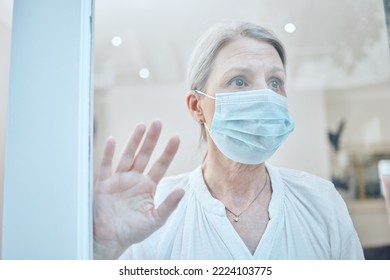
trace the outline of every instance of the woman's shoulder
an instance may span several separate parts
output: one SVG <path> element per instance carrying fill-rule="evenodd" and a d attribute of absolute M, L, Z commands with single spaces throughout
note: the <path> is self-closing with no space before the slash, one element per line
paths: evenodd
<path fill-rule="evenodd" d="M 329 189 L 334 190 L 335 188 L 332 182 L 321 177 L 317 175 L 304 171 L 288 168 L 271 166 L 272 169 L 277 172 L 280 176 L 281 180 L 289 186 L 300 189 L 305 190 L 314 190 L 318 191 L 319 188 Z M 269 168 L 269 165 L 266 166 Z"/>
<path fill-rule="evenodd" d="M 324 179 L 319 176 L 303 171 L 285 168 L 271 167 L 270 168 L 280 186 L 275 186 L 279 193 L 283 193 L 283 207 L 286 218 L 290 219 L 290 224 L 295 220 L 299 226 L 310 225 L 305 228 L 309 231 L 312 230 L 317 239 L 320 240 L 321 232 L 324 242 L 331 244 L 331 259 L 362 259 L 363 255 L 360 243 L 347 209 L 346 204 L 332 182 Z"/>
<path fill-rule="evenodd" d="M 284 189 L 285 203 L 289 204 L 293 207 L 300 205 L 302 209 L 311 209 L 312 214 L 325 216 L 327 220 L 332 220 L 331 216 L 336 219 L 346 219 L 348 215 L 346 204 L 337 190 L 333 183 L 319 176 L 303 171 L 286 168 L 277 168 Z"/>
<path fill-rule="evenodd" d="M 283 186 L 284 190 L 286 196 L 293 196 L 299 200 L 311 204 L 335 203 L 336 201 L 340 201 L 340 196 L 333 183 L 319 176 L 304 171 L 281 167 L 277 167 L 271 166 L 271 168 L 278 178 Z"/>

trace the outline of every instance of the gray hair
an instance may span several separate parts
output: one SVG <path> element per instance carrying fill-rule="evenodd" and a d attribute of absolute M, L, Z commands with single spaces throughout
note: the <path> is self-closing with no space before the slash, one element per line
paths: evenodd
<path fill-rule="evenodd" d="M 250 38 L 268 43 L 274 47 L 278 53 L 285 68 L 286 64 L 286 59 L 285 50 L 280 40 L 270 31 L 265 28 L 249 22 L 225 22 L 214 26 L 205 33 L 198 41 L 190 57 L 187 69 L 187 85 L 190 90 L 203 90 L 205 88 L 216 57 L 220 50 L 229 43 L 239 38 Z"/>
<path fill-rule="evenodd" d="M 268 43 L 274 47 L 278 53 L 285 68 L 286 64 L 286 59 L 285 50 L 281 42 L 270 30 L 252 23 L 246 22 L 241 22 L 231 21 L 221 23 L 214 26 L 205 33 L 198 41 L 190 57 L 187 68 L 187 74 L 186 83 L 189 90 L 197 90 L 204 91 L 207 84 L 210 73 L 212 71 L 214 62 L 220 50 L 229 43 L 240 38 L 249 38 Z M 205 129 L 201 123 L 201 140 L 207 140 Z"/>

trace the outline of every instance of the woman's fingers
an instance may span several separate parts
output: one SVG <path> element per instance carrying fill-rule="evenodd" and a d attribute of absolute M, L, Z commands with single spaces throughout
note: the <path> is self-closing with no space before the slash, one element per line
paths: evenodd
<path fill-rule="evenodd" d="M 133 163 L 135 154 L 142 139 L 144 135 L 146 128 L 147 127 L 143 124 L 138 124 L 135 129 L 121 155 L 118 166 L 117 167 L 116 172 L 128 172 L 131 167 Z"/>
<path fill-rule="evenodd" d="M 178 149 L 180 141 L 178 137 L 172 137 L 168 143 L 164 151 L 160 157 L 153 165 L 148 174 L 148 175 L 157 185 L 166 172 L 176 153 Z"/>
<path fill-rule="evenodd" d="M 115 141 L 113 137 L 109 137 L 106 142 L 103 155 L 103 158 L 101 162 L 98 178 L 97 181 L 102 181 L 110 177 L 112 172 L 112 161 L 115 149 Z"/>
<path fill-rule="evenodd" d="M 157 143 L 158 139 L 160 135 L 161 129 L 162 126 L 160 121 L 153 121 L 146 135 L 143 143 L 140 150 L 139 151 L 135 158 L 132 166 L 131 169 L 138 172 L 143 173 L 150 159 L 150 157 Z"/>

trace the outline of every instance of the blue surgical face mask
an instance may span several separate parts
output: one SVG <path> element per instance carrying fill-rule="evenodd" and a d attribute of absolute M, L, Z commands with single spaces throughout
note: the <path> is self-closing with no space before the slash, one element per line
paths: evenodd
<path fill-rule="evenodd" d="M 288 112 L 287 98 L 268 89 L 257 90 L 228 93 L 219 93 L 214 97 L 197 90 L 196 92 L 210 98 L 215 99 L 215 111 L 210 130 L 205 123 L 205 126 L 211 138 L 219 150 L 228 158 L 236 162 L 246 164 L 258 164 L 263 162 L 270 158 L 293 130 L 295 125 Z"/>

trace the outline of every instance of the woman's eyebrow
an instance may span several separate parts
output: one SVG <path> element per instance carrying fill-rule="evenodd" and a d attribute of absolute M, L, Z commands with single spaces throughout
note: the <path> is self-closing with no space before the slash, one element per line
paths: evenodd
<path fill-rule="evenodd" d="M 246 74 L 250 74 L 254 72 L 255 72 L 255 70 L 250 68 L 251 67 L 243 66 L 233 66 L 224 72 L 222 77 L 224 78 L 228 77 L 229 79 L 232 74 L 234 74 L 241 73 L 245 75 Z M 277 66 L 273 66 L 269 71 L 268 74 L 282 73 L 285 77 L 286 75 L 285 69 Z"/>
<path fill-rule="evenodd" d="M 243 66 L 234 66 L 230 68 L 223 74 L 225 75 L 230 73 L 231 72 L 240 72 L 249 73 L 255 71 L 250 68 L 251 67 Z M 273 66 L 270 70 L 269 72 L 272 73 L 281 72 L 285 73 L 285 69 L 277 66 Z"/>
<path fill-rule="evenodd" d="M 235 73 L 240 72 L 245 74 L 250 73 L 254 72 L 253 71 L 253 70 L 247 67 L 235 66 L 230 68 L 224 72 L 223 77 L 228 76 L 232 73 Z"/>
<path fill-rule="evenodd" d="M 272 74 L 278 72 L 282 72 L 283 74 L 287 74 L 286 73 L 284 68 L 280 68 L 280 67 L 275 66 L 271 68 L 270 73 Z"/>

